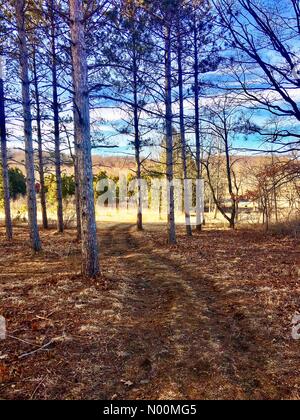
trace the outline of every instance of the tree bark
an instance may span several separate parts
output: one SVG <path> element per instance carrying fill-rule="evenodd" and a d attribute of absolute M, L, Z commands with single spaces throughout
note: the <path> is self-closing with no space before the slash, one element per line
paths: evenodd
<path fill-rule="evenodd" d="M 1 145 L 1 152 L 2 174 L 3 189 L 4 199 L 5 221 L 6 233 L 6 237 L 10 242 L 13 238 L 13 231 L 11 215 L 10 202 L 9 177 L 8 169 L 7 148 L 6 122 L 5 107 L 4 84 L 4 67 L 1 55 L 0 58 L 0 123 Z"/>
<path fill-rule="evenodd" d="M 55 155 L 55 163 L 56 185 L 57 211 L 57 229 L 61 234 L 64 230 L 63 209 L 62 181 L 61 174 L 61 163 L 60 140 L 59 115 L 59 111 L 57 77 L 57 62 L 56 41 L 54 11 L 54 4 L 53 0 L 50 0 L 49 9 L 51 28 L 51 49 L 52 61 L 51 65 L 53 98 L 53 104 L 52 102 L 53 109 L 54 133 Z"/>
<path fill-rule="evenodd" d="M 81 230 L 81 222 L 80 201 L 80 189 L 79 191 L 80 181 L 78 167 L 78 158 L 75 153 L 74 169 L 75 185 L 75 195 L 76 215 L 76 220 L 77 240 L 81 242 L 82 237 Z"/>
<path fill-rule="evenodd" d="M 195 129 L 196 151 L 196 167 L 197 185 L 199 185 L 202 178 L 201 151 L 200 123 L 200 104 L 199 91 L 200 87 L 199 78 L 199 68 L 198 35 L 197 31 L 196 18 L 196 14 L 194 17 L 194 86 L 195 114 Z M 196 198 L 196 230 L 201 231 L 203 222 L 202 215 L 201 200 L 199 195 L 201 191 L 197 191 Z"/>
<path fill-rule="evenodd" d="M 75 93 L 74 98 L 76 118 L 75 117 L 76 142 L 75 146 L 78 159 L 78 173 L 80 181 L 80 198 L 82 245 L 83 262 L 82 269 L 84 275 L 91 278 L 95 277 L 100 273 L 99 258 L 95 212 L 91 150 L 90 128 L 89 97 L 86 48 L 84 35 L 83 16 L 83 7 L 82 0 L 69 0 L 70 10 L 70 26 L 72 42 L 72 56 L 74 84 Z"/>
<path fill-rule="evenodd" d="M 77 115 L 78 115 L 75 111 L 75 97 L 73 100 L 73 107 L 74 129 L 74 139 L 75 149 L 75 153 L 74 155 L 71 151 L 71 147 L 70 146 L 70 151 L 72 156 L 74 167 L 75 189 L 75 197 L 76 215 L 76 219 L 77 241 L 81 241 L 82 237 L 81 232 L 81 226 L 80 193 L 80 181 L 78 165 L 78 156 L 77 152 L 78 150 L 76 146 L 79 143 L 77 133 L 77 128 L 79 124 L 79 121 L 76 121 Z"/>
<path fill-rule="evenodd" d="M 136 52 L 136 48 L 135 35 L 133 35 L 133 77 L 134 109 L 134 121 L 135 143 L 134 141 L 135 146 L 135 150 L 136 170 L 138 183 L 137 212 L 137 229 L 142 232 L 143 228 L 143 222 L 142 197 L 141 174 L 141 160 L 140 156 L 141 152 L 141 147 L 139 126 L 139 122 L 138 111 L 139 113 L 138 104 L 138 73 Z"/>
<path fill-rule="evenodd" d="M 278 209 L 278 202 L 277 195 L 276 182 L 276 178 L 274 172 L 272 177 L 273 185 L 273 196 L 274 202 L 275 220 L 277 224 L 279 220 Z M 272 166 L 274 169 L 274 163 L 275 165 L 274 159 L 274 155 L 272 152 Z"/>
<path fill-rule="evenodd" d="M 166 127 L 166 168 L 168 187 L 167 185 L 168 191 L 168 242 L 171 244 L 176 244 L 176 235 L 175 214 L 174 191 L 173 176 L 174 178 L 173 161 L 173 124 L 172 101 L 172 89 L 171 46 L 171 29 L 168 23 L 165 27 L 165 101 L 166 113 L 165 117 Z"/>
<path fill-rule="evenodd" d="M 39 170 L 40 188 L 41 186 L 40 195 L 41 201 L 42 217 L 43 225 L 44 229 L 48 229 L 49 225 L 48 224 L 47 208 L 46 199 L 45 178 L 44 171 L 43 145 L 42 138 L 41 121 L 40 98 L 38 82 L 37 70 L 36 55 L 35 47 L 34 46 L 33 55 L 33 67 L 34 87 L 35 91 L 36 111 L 37 133 L 38 150 Z"/>
<path fill-rule="evenodd" d="M 28 53 L 26 37 L 25 22 L 25 0 L 15 0 L 15 5 L 17 28 L 19 44 L 19 54 L 22 88 L 22 100 L 24 119 L 25 156 L 26 176 L 27 195 L 28 217 L 28 221 L 30 233 L 30 238 L 32 249 L 37 252 L 41 250 L 41 245 L 37 220 L 37 209 L 35 185 L 34 158 L 32 135 L 32 119 L 30 101 L 30 88 L 28 64 Z"/>
<path fill-rule="evenodd" d="M 182 47 L 181 30 L 179 22 L 178 24 L 177 42 L 178 46 L 177 50 L 178 66 L 178 73 L 179 95 L 180 117 L 180 126 L 181 148 L 182 163 L 184 182 L 184 206 L 185 216 L 186 232 L 188 236 L 192 236 L 192 232 L 190 210 L 190 200 L 188 186 L 187 155 L 186 138 L 185 127 L 184 106 L 183 79 L 182 56 Z"/>
<path fill-rule="evenodd" d="M 235 229 L 236 215 L 236 200 L 235 195 L 233 190 L 233 186 L 231 170 L 231 162 L 229 150 L 229 145 L 226 126 L 224 124 L 225 137 L 224 137 L 226 160 L 226 168 L 227 176 L 228 188 L 231 199 L 232 204 L 231 211 L 231 215 L 229 224 L 231 229 Z"/>
<path fill-rule="evenodd" d="M 80 206 L 80 202 L 79 183 L 80 183 L 78 171 L 78 158 L 76 154 L 76 146 L 75 149 L 75 154 L 73 151 L 72 144 L 68 135 L 67 135 L 69 150 L 73 163 L 74 172 L 75 188 L 75 199 L 76 223 L 77 237 L 77 241 L 81 241 L 81 225 Z M 73 98 L 73 114 L 74 130 L 74 134 L 73 145 L 77 144 L 77 137 L 76 128 L 78 125 L 78 123 L 75 123 L 76 114 L 75 111 L 75 103 Z"/>

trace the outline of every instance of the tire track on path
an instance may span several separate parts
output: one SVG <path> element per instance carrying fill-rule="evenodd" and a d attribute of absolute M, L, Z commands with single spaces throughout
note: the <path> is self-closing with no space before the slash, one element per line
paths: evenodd
<path fill-rule="evenodd" d="M 238 398 L 256 398 L 260 393 L 261 379 L 268 355 L 255 350 L 255 334 L 250 325 L 245 323 L 241 314 L 236 318 L 237 308 L 232 308 L 232 314 L 225 313 L 223 306 L 223 297 L 209 279 L 202 278 L 195 272 L 186 269 L 169 254 L 170 249 L 155 250 L 148 241 L 130 225 L 120 225 L 104 232 L 106 237 L 102 239 L 106 255 L 111 256 L 127 275 L 127 289 L 123 301 L 121 317 L 123 333 L 120 345 L 125 356 L 122 368 L 124 380 L 132 385 L 126 391 L 123 386 L 118 387 L 117 394 L 127 398 L 158 398 L 163 399 L 218 398 L 218 395 L 234 395 Z"/>

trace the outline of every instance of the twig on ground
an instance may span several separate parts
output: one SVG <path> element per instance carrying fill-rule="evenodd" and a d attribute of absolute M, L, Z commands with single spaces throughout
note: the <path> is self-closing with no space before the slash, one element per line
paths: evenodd
<path fill-rule="evenodd" d="M 7 337 L 21 342 L 28 345 L 33 346 L 36 344 L 19 338 L 11 335 L 7 335 Z"/>
<path fill-rule="evenodd" d="M 36 393 L 40 387 L 44 382 L 48 375 L 47 373 L 38 384 L 34 390 L 30 397 L 30 400 L 34 400 L 33 399 Z"/>
<path fill-rule="evenodd" d="M 23 354 L 18 357 L 20 359 L 31 355 L 44 350 L 51 345 L 54 341 L 55 340 L 50 340 L 50 341 L 41 347 L 38 348 L 30 352 L 26 353 Z"/>

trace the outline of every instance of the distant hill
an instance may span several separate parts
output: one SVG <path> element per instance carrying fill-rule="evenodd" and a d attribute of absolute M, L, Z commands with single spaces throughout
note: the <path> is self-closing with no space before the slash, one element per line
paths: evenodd
<path fill-rule="evenodd" d="M 93 155 L 92 159 L 93 163 L 93 168 L 95 175 L 101 171 L 105 171 L 111 175 L 116 175 L 121 172 L 125 172 L 130 170 L 134 170 L 135 166 L 135 161 L 133 157 L 109 156 Z M 17 149 L 11 149 L 8 151 L 9 159 L 9 165 L 12 167 L 17 167 L 24 172 L 25 166 L 25 152 L 21 150 Z M 73 163 L 71 157 L 67 155 L 62 155 L 62 169 L 64 173 L 73 174 Z M 54 173 L 54 161 L 53 154 L 46 152 L 44 153 L 45 171 L 47 173 Z M 36 169 L 38 166 L 37 155 L 35 156 L 36 162 Z"/>
<path fill-rule="evenodd" d="M 95 175 L 101 171 L 106 171 L 109 175 L 114 176 L 118 175 L 120 173 L 135 170 L 135 159 L 131 156 L 109 156 L 93 155 L 92 159 L 93 163 L 93 170 Z M 235 162 L 235 168 L 239 174 L 246 178 L 252 170 L 256 170 L 266 164 L 270 164 L 272 159 L 270 155 L 240 156 L 234 155 L 236 156 L 232 156 L 232 162 Z M 25 152 L 17 149 L 9 149 L 9 162 L 10 166 L 20 168 L 24 173 Z M 44 152 L 45 172 L 50 174 L 55 172 L 53 153 Z M 69 174 L 73 174 L 73 163 L 70 155 L 62 154 L 62 171 Z M 277 163 L 279 160 L 283 162 L 289 159 L 285 156 L 276 157 Z M 148 163 L 148 168 L 155 166 L 155 164 Z M 37 154 L 36 157 L 36 170 L 38 167 Z M 222 156 L 221 160 L 225 158 Z M 211 162 L 213 162 L 213 156 Z"/>

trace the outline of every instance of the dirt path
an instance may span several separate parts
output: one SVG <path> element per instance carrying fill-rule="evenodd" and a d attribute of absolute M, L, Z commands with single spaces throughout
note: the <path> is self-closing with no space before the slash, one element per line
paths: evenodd
<path fill-rule="evenodd" d="M 272 345 L 272 337 L 262 315 L 260 331 L 243 310 L 232 303 L 228 305 L 228 296 L 222 294 L 211 280 L 201 274 L 201 267 L 182 263 L 176 254 L 169 248 L 157 250 L 144 234 L 137 234 L 133 226 L 117 226 L 107 232 L 104 248 L 111 255 L 111 250 L 108 244 L 112 244 L 116 262 L 124 266 L 129 277 L 129 291 L 121 318 L 127 319 L 124 336 L 132 338 L 128 349 L 124 343 L 125 354 L 132 356 L 123 373 L 133 385 L 148 384 L 146 387 L 129 390 L 125 396 L 131 398 L 229 398 L 277 398 L 281 389 L 273 383 L 272 374 L 268 372 L 267 366 L 274 357 L 281 359 Z M 260 314 L 254 314 L 254 318 Z"/>
<path fill-rule="evenodd" d="M 183 234 L 179 234 L 179 246 L 169 247 L 164 243 L 165 234 L 160 226 L 150 226 L 146 232 L 138 233 L 133 225 L 100 226 L 102 262 L 105 278 L 89 283 L 79 275 L 80 265 L 80 249 L 74 240 L 75 232 L 69 230 L 64 236 L 54 235 L 52 231 L 42 232 L 44 248 L 43 254 L 33 257 L 24 240 L 26 229 L 19 228 L 13 246 L 3 243 L 0 249 L 0 281 L 1 313 L 7 318 L 10 337 L 0 344 L 0 398 L 45 399 L 233 399 L 262 399 L 299 398 L 299 343 L 290 338 L 290 316 L 299 304 L 298 275 L 295 271 L 299 255 L 295 240 L 287 238 L 272 238 L 251 232 L 204 232 L 188 241 Z M 45 350 L 34 351 L 51 342 Z"/>

